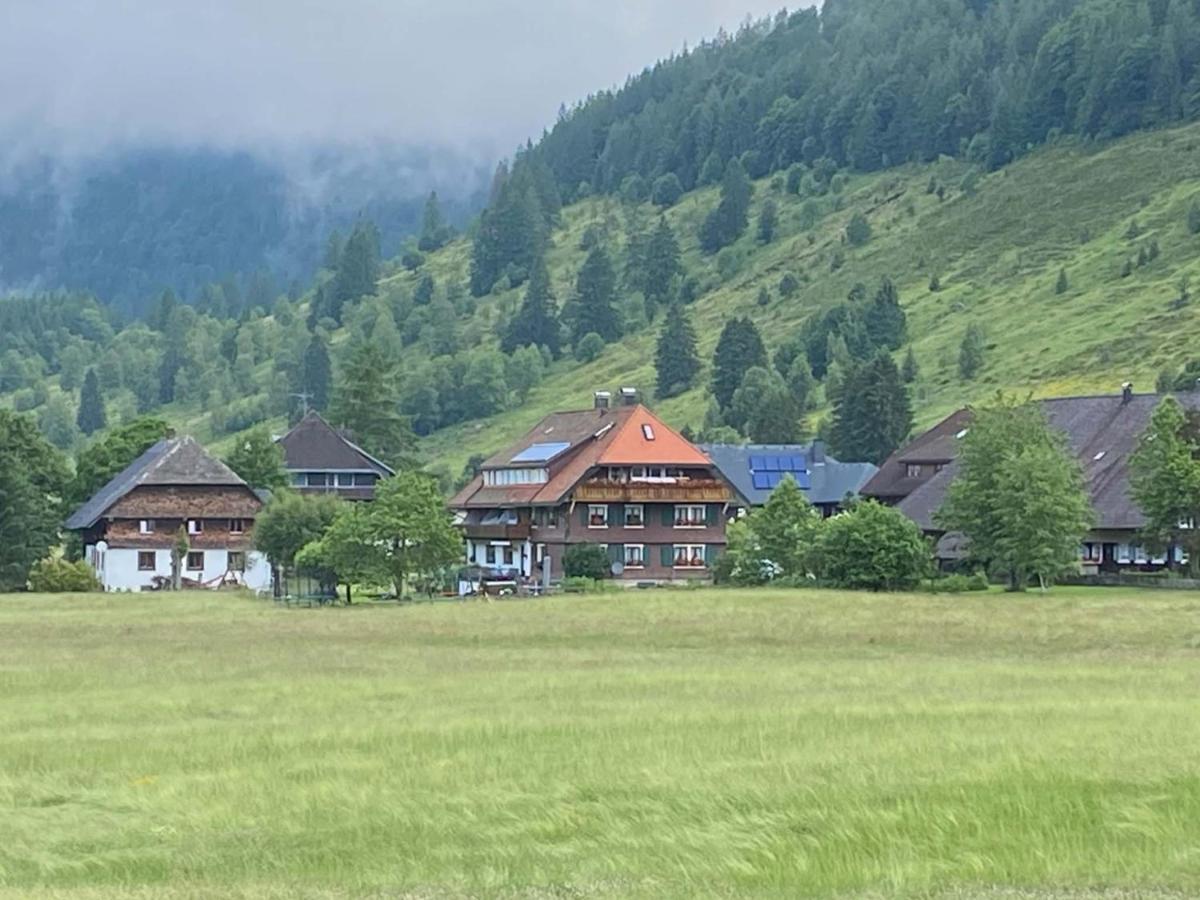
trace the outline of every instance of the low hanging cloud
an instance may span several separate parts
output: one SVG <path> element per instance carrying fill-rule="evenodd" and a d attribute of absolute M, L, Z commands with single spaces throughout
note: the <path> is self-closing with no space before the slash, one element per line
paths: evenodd
<path fill-rule="evenodd" d="M 500 155 L 552 124 L 559 106 L 615 84 L 654 61 L 725 28 L 732 31 L 749 14 L 762 17 L 778 7 L 760 0 L 503 0 L 451 3 L 434 0 L 181 0 L 7 0 L 0 42 L 0 136 L 10 150 L 86 154 L 120 146 L 169 145 L 286 149 L 322 145 L 446 145 Z"/>

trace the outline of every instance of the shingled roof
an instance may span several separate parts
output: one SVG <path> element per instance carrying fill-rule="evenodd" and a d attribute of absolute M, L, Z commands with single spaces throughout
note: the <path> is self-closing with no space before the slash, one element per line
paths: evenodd
<path fill-rule="evenodd" d="M 1037 401 L 1045 412 L 1049 424 L 1064 434 L 1070 449 L 1081 465 L 1096 518 L 1096 528 L 1103 530 L 1137 530 L 1145 524 L 1145 518 L 1130 494 L 1128 462 L 1162 395 L 1154 394 L 1132 394 L 1125 399 L 1120 395 L 1107 395 L 1055 398 Z M 930 479 L 910 492 L 897 507 L 926 530 L 937 530 L 935 517 L 958 470 L 957 462 L 951 462 Z M 1200 394 L 1188 393 L 1176 397 L 1187 409 L 1200 409 Z M 908 457 L 908 448 L 902 448 L 885 465 L 899 463 L 898 469 Z M 969 410 L 961 410 L 952 417 L 963 427 L 969 427 Z M 864 493 L 873 489 L 874 479 L 864 489 Z M 947 419 L 930 431 L 941 430 Z M 888 485 L 897 481 L 890 477 Z"/>
<path fill-rule="evenodd" d="M 393 470 L 381 461 L 368 453 L 337 430 L 315 411 L 309 411 L 293 428 L 277 440 L 284 453 L 286 469 L 297 471 L 347 471 L 374 472 L 384 477 L 394 474 Z"/>
<path fill-rule="evenodd" d="M 751 460 L 756 457 L 789 454 L 801 456 L 806 460 L 806 480 L 808 487 L 803 491 L 811 504 L 818 505 L 839 504 L 848 494 L 857 495 L 862 487 L 878 470 L 875 465 L 868 463 L 843 463 L 822 452 L 815 454 L 812 443 L 800 445 L 756 444 L 706 444 L 700 446 L 717 467 L 723 476 L 750 505 L 757 506 L 764 504 L 774 489 L 755 487 Z"/>
<path fill-rule="evenodd" d="M 112 479 L 91 498 L 78 508 L 66 522 L 66 528 L 72 530 L 90 528 L 118 501 L 138 487 L 145 485 L 170 486 L 240 486 L 250 490 L 246 482 L 221 461 L 212 456 L 193 438 L 187 436 L 180 438 L 165 438 L 156 443 Z"/>

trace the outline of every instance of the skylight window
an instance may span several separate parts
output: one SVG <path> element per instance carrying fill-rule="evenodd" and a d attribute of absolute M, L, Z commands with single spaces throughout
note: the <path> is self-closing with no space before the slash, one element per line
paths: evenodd
<path fill-rule="evenodd" d="M 644 436 L 647 441 L 655 441 L 655 434 L 652 426 L 648 423 L 644 423 L 641 427 Z"/>
<path fill-rule="evenodd" d="M 1101 450 L 1093 456 L 1093 461 L 1099 461 L 1103 459 L 1107 452 L 1106 450 Z"/>
<path fill-rule="evenodd" d="M 557 442 L 553 443 L 545 442 L 543 443 L 535 443 L 516 454 L 510 461 L 514 463 L 528 463 L 547 462 L 570 448 L 570 442 Z"/>
<path fill-rule="evenodd" d="M 964 428 L 955 435 L 956 439 L 961 439 L 965 437 L 969 430 L 970 429 Z"/>

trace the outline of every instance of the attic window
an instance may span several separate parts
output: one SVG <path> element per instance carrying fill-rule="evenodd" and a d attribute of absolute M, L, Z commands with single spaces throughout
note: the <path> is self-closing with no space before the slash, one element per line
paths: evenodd
<path fill-rule="evenodd" d="M 641 427 L 644 436 L 647 441 L 655 441 L 655 436 L 652 425 L 648 423 L 644 423 Z"/>
<path fill-rule="evenodd" d="M 1093 456 L 1093 461 L 1099 461 L 1103 459 L 1107 452 L 1106 450 L 1102 450 L 1097 453 Z"/>

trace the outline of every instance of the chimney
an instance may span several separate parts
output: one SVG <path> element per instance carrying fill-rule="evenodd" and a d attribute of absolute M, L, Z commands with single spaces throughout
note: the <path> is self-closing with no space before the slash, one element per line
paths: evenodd
<path fill-rule="evenodd" d="M 607 411 L 611 405 L 611 393 L 608 391 L 594 391 L 594 408 L 598 410 Z"/>
<path fill-rule="evenodd" d="M 810 463 L 814 466 L 820 466 L 825 464 L 825 446 L 823 440 L 819 439 L 812 440 L 810 451 Z"/>
<path fill-rule="evenodd" d="M 1122 403 L 1129 403 L 1133 398 L 1133 386 L 1131 382 L 1126 382 L 1122 384 Z"/>
<path fill-rule="evenodd" d="M 620 391 L 622 406 L 636 406 L 639 402 L 639 398 L 637 389 L 632 387 L 622 387 Z"/>

